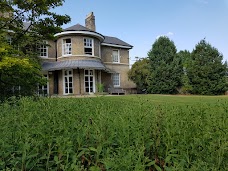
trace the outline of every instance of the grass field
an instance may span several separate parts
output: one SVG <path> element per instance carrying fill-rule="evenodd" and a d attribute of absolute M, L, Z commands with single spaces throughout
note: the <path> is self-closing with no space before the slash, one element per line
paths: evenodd
<path fill-rule="evenodd" d="M 43 98 L 39 99 L 25 98 L 18 100 L 14 99 L 0 105 L 0 170 L 51 170 L 84 171 L 88 170 L 93 171 L 152 171 L 157 170 L 196 171 L 211 170 L 216 171 L 220 170 L 225 171 L 228 167 L 228 96 L 176 96 L 154 95 L 130 95 L 128 96 L 103 96 L 91 98 Z"/>

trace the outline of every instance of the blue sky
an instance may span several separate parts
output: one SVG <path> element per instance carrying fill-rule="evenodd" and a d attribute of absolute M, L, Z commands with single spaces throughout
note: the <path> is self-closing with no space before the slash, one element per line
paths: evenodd
<path fill-rule="evenodd" d="M 104 35 L 109 36 L 117 37 L 134 46 L 134 47 L 130 52 L 131 63 L 133 63 L 136 56 L 141 57 L 146 57 L 148 52 L 151 48 L 156 38 L 162 35 L 166 35 L 173 40 L 178 50 L 187 50 L 192 51 L 195 46 L 201 39 L 205 38 L 211 45 L 215 47 L 223 54 L 224 60 L 228 60 L 228 0 L 139 0 L 65 0 L 64 5 L 54 10 L 60 14 L 67 14 L 72 18 L 71 23 L 63 26 L 63 28 L 79 23 L 79 24 L 84 25 L 86 15 L 93 11 L 96 18 L 96 31 Z"/>

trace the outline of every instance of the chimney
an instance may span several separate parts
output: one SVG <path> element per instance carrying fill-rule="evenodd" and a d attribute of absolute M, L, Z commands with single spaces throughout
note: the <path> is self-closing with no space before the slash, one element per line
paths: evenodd
<path fill-rule="evenodd" d="M 90 13 L 86 16 L 85 23 L 86 28 L 87 28 L 93 31 L 96 31 L 95 22 L 95 17 L 92 11 L 91 13 Z"/>

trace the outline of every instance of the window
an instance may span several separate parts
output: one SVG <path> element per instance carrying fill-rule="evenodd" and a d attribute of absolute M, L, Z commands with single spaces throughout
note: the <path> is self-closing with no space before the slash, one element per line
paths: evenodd
<path fill-rule="evenodd" d="M 72 48 L 71 39 L 70 38 L 68 39 L 63 39 L 63 47 L 62 54 L 65 55 L 71 55 L 72 53 Z"/>
<path fill-rule="evenodd" d="M 38 88 L 38 95 L 43 96 L 47 96 L 49 93 L 48 89 L 49 89 L 48 83 L 47 81 L 46 85 L 41 85 L 43 86 L 39 85 Z M 48 75 L 46 74 L 44 74 L 44 76 L 48 81 Z"/>
<path fill-rule="evenodd" d="M 84 54 L 89 55 L 93 55 L 93 39 L 89 38 L 84 38 Z"/>
<path fill-rule="evenodd" d="M 21 86 L 13 86 L 12 88 L 12 92 L 15 96 L 15 94 L 20 94 L 21 88 Z"/>
<path fill-rule="evenodd" d="M 84 76 L 85 82 L 85 92 L 89 93 L 93 93 L 94 91 L 94 71 L 92 70 L 85 70 L 85 78 Z"/>
<path fill-rule="evenodd" d="M 65 70 L 64 73 L 64 94 L 72 94 L 73 92 L 73 70 Z"/>
<path fill-rule="evenodd" d="M 38 56 L 43 57 L 48 57 L 48 47 L 47 46 L 48 42 L 47 41 L 43 41 L 39 46 L 38 48 L 39 52 L 40 55 Z"/>
<path fill-rule="evenodd" d="M 12 37 L 11 36 L 7 36 L 7 42 L 10 46 L 12 43 Z"/>
<path fill-rule="evenodd" d="M 113 50 L 112 55 L 112 61 L 116 63 L 117 63 L 121 62 L 119 60 L 119 50 Z"/>
<path fill-rule="evenodd" d="M 113 73 L 112 76 L 113 86 L 116 87 L 120 86 L 120 74 L 118 73 Z"/>

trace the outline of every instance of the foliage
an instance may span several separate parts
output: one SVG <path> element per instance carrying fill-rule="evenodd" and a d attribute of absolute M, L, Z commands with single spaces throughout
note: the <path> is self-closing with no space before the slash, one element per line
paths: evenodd
<path fill-rule="evenodd" d="M 173 41 L 172 41 L 167 37 L 159 37 L 152 46 L 152 48 L 148 53 L 149 58 L 150 62 L 150 72 L 151 70 L 150 78 L 149 87 L 149 92 L 153 93 L 164 94 L 173 94 L 177 93 L 177 89 L 181 86 L 181 79 L 182 71 L 181 61 L 178 57 L 176 53 L 176 47 Z"/>
<path fill-rule="evenodd" d="M 138 96 L 106 97 L 69 99 L 61 98 L 44 98 L 35 100 L 30 98 L 13 99 L 0 105 L 0 138 L 0 170 L 93 170 L 106 171 L 110 170 L 114 171 L 163 170 L 226 170 L 228 154 L 227 153 L 227 143 L 228 139 L 227 134 L 227 108 L 228 98 L 224 96 L 223 97 L 171 96 L 144 95 Z"/>
<path fill-rule="evenodd" d="M 103 93 L 104 91 L 104 85 L 102 83 L 98 83 L 96 84 L 97 90 L 98 93 Z"/>
<path fill-rule="evenodd" d="M 192 90 L 192 86 L 190 85 L 190 81 L 187 74 L 187 70 L 188 66 L 191 61 L 191 53 L 189 51 L 185 50 L 183 51 L 179 51 L 177 55 L 180 60 L 181 60 L 181 64 L 183 69 L 183 73 L 181 77 L 181 85 L 182 85 L 180 89 L 179 88 L 179 93 L 182 94 L 190 94 L 190 93 Z"/>
<path fill-rule="evenodd" d="M 148 85 L 148 81 L 150 73 L 149 66 L 149 59 L 147 58 L 142 58 L 144 59 L 140 59 L 133 64 L 131 69 L 129 70 L 128 75 L 129 79 L 133 81 L 137 86 L 138 90 L 142 90 L 141 91 L 144 89 L 147 89 Z"/>
<path fill-rule="evenodd" d="M 187 68 L 187 73 L 190 83 L 192 87 L 192 93 L 194 94 L 215 95 L 224 94 L 227 89 L 226 72 L 227 74 L 227 63 L 222 62 L 223 58 L 222 54 L 218 52 L 219 51 L 204 40 L 201 40 L 196 46 L 191 55 L 191 60 Z"/>
<path fill-rule="evenodd" d="M 18 95 L 14 93 L 14 88 L 19 86 L 24 90 L 19 92 L 22 95 L 30 95 L 34 93 L 37 88 L 37 83 L 42 84 L 43 80 L 40 73 L 41 67 L 40 63 L 42 63 L 38 57 L 38 50 L 37 46 L 44 40 L 54 39 L 53 35 L 61 30 L 60 26 L 65 23 L 69 22 L 70 20 L 69 16 L 62 16 L 50 11 L 54 8 L 62 5 L 63 0 L 49 0 L 51 1 L 37 0 L 32 1 L 30 0 L 26 1 L 10 0 L 5 0 L 1 1 L 0 8 L 0 78 L 0 84 L 1 98 L 6 98 L 12 95 Z"/>

